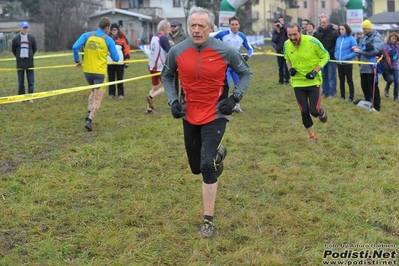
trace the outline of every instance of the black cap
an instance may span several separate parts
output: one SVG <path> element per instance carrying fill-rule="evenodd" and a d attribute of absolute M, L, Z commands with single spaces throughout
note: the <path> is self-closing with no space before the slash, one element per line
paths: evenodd
<path fill-rule="evenodd" d="M 119 27 L 116 23 L 113 23 L 110 28 L 111 31 L 114 27 L 115 28 L 118 29 L 119 32 Z"/>
<path fill-rule="evenodd" d="M 172 20 L 170 24 L 171 24 L 172 28 L 174 26 L 179 26 L 180 24 L 180 22 L 176 20 Z"/>

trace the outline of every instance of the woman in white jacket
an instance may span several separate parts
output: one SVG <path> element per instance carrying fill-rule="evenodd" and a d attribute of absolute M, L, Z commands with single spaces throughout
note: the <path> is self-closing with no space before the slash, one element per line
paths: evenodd
<path fill-rule="evenodd" d="M 112 61 L 112 59 L 108 56 L 108 63 L 113 62 L 112 64 L 108 64 L 108 68 L 107 70 L 108 74 L 109 82 L 113 82 L 117 79 L 118 81 L 124 79 L 124 70 L 129 66 L 124 61 L 130 60 L 130 47 L 128 43 L 127 39 L 124 33 L 120 30 L 118 25 L 116 23 L 112 23 L 110 30 L 109 35 L 115 42 L 115 45 L 117 49 L 119 56 L 120 60 L 116 63 Z M 117 86 L 119 99 L 124 99 L 124 83 L 118 83 Z M 109 85 L 109 98 L 115 99 L 116 94 L 116 85 Z"/>

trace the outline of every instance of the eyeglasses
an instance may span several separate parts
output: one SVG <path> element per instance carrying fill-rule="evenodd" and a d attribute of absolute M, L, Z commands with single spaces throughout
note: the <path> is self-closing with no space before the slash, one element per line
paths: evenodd
<path fill-rule="evenodd" d="M 175 26 L 170 26 L 173 28 L 179 26 L 177 25 Z"/>

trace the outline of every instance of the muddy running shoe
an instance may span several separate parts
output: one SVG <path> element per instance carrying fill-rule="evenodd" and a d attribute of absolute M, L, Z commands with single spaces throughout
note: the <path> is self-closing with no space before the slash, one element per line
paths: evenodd
<path fill-rule="evenodd" d="M 219 177 L 222 173 L 224 168 L 223 165 L 223 161 L 227 154 L 227 150 L 223 145 L 219 145 L 221 146 L 219 147 L 215 162 L 216 163 L 216 167 L 217 177 Z"/>
<path fill-rule="evenodd" d="M 315 136 L 311 136 L 308 140 L 308 142 L 312 142 L 313 143 L 317 142 L 317 137 Z"/>
<path fill-rule="evenodd" d="M 149 95 L 147 95 L 146 98 L 146 100 L 149 106 L 149 108 L 154 109 L 153 102 L 153 97 Z"/>
<path fill-rule="evenodd" d="M 323 115 L 321 115 L 320 114 L 319 119 L 322 123 L 326 123 L 327 121 L 327 115 L 326 110 L 325 112 L 322 108 L 321 111 L 323 111 Z"/>
<path fill-rule="evenodd" d="M 92 131 L 93 130 L 92 125 L 92 121 L 88 120 L 87 119 L 85 123 L 85 127 L 88 131 Z"/>
<path fill-rule="evenodd" d="M 155 114 L 156 113 L 154 109 L 147 109 L 145 113 L 146 114 Z"/>
<path fill-rule="evenodd" d="M 198 236 L 202 236 L 206 238 L 211 238 L 213 236 L 215 228 L 213 222 L 211 222 L 206 219 L 204 219 L 204 221 L 199 232 L 198 231 Z"/>
<path fill-rule="evenodd" d="M 244 113 L 244 111 L 240 108 L 241 107 L 237 105 L 233 108 L 233 112 L 240 113 Z"/>

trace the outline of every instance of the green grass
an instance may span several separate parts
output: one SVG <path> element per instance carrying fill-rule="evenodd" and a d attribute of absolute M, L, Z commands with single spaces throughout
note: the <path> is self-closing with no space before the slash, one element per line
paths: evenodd
<path fill-rule="evenodd" d="M 399 104 L 383 96 L 381 113 L 373 113 L 335 98 L 323 100 L 323 108 L 328 112 L 329 120 L 325 125 L 314 119 L 318 144 L 307 143 L 307 133 L 303 126 L 292 88 L 286 85 L 278 85 L 276 61 L 273 56 L 259 55 L 248 61 L 253 70 L 252 84 L 241 104 L 245 114 L 234 114 L 228 125 L 224 143 L 228 150 L 224 172 L 219 180 L 215 219 L 218 234 L 212 239 L 198 239 L 196 235 L 202 218 L 201 176 L 194 176 L 189 169 L 184 149 L 181 120 L 172 119 L 165 94 L 155 99 L 156 115 L 144 115 L 146 105 L 144 99 L 150 88 L 150 79 L 125 83 L 126 96 L 124 101 L 105 98 L 99 112 L 93 122 L 94 132 L 87 132 L 84 128 L 88 91 L 38 99 L 33 103 L 1 104 L 0 199 L 0 265 L 321 265 L 325 244 L 399 244 L 399 188 Z M 35 71 L 35 91 L 40 92 L 86 85 L 81 69 L 66 68 Z M 0 96 L 17 95 L 17 77 L 15 72 L 2 72 Z M 72 56 L 36 60 L 36 67 L 74 64 Z M 148 74 L 145 63 L 132 64 L 126 71 L 125 79 Z M 354 66 L 355 98 L 362 97 L 357 66 Z M 15 67 L 15 61 L 0 62 L 0 68 Z M 133 58 L 144 58 L 143 54 L 135 54 Z"/>

